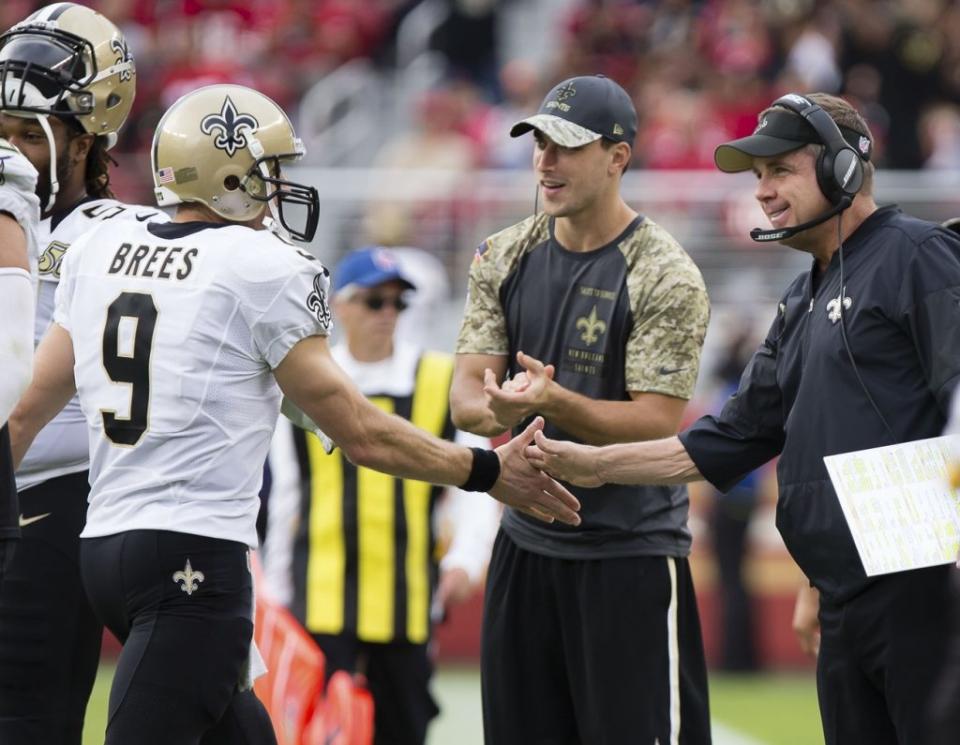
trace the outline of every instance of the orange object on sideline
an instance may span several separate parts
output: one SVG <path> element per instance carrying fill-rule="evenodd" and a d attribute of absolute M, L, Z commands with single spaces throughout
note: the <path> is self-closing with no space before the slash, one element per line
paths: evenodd
<path fill-rule="evenodd" d="M 347 672 L 340 670 L 333 673 L 329 681 L 324 695 L 305 733 L 303 745 L 373 745 L 373 720 L 374 706 L 372 697 L 368 690 Z"/>
<path fill-rule="evenodd" d="M 255 575 L 256 598 L 255 641 L 268 669 L 267 673 L 255 681 L 254 690 L 268 711 L 276 733 L 278 745 L 372 745 L 374 713 L 372 696 L 363 684 L 344 671 L 334 672 L 324 692 L 325 658 L 322 651 L 310 635 L 290 612 L 262 592 L 263 577 L 256 556 L 252 556 L 251 567 Z"/>
<path fill-rule="evenodd" d="M 258 592 L 255 625 L 255 640 L 269 671 L 255 682 L 254 690 L 267 709 L 273 723 L 279 745 L 304 745 L 304 732 L 318 705 L 323 685 L 325 669 L 325 656 L 311 637 L 285 608 L 263 597 Z"/>

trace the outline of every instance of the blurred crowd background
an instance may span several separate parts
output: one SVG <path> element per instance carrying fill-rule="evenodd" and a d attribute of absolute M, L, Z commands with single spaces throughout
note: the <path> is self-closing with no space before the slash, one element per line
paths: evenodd
<path fill-rule="evenodd" d="M 894 169 L 957 169 L 960 165 L 960 4 L 951 0 L 80 0 L 103 12 L 125 30 L 140 72 L 136 109 L 121 141 L 124 152 L 145 150 L 159 116 L 182 92 L 210 82 L 239 82 L 258 88 L 301 117 L 345 117 L 349 111 L 331 112 L 311 101 L 322 93 L 341 101 L 346 93 L 325 79 L 345 66 L 364 69 L 367 96 L 383 101 L 383 86 L 406 94 L 382 110 L 374 146 L 347 154 L 312 153 L 312 162 L 407 165 L 415 158 L 413 136 L 435 140 L 426 159 L 413 162 L 448 167 L 525 167 L 525 154 L 504 140 L 503 122 L 535 106 L 552 84 L 572 74 L 598 71 L 618 80 L 634 97 L 641 119 L 634 166 L 655 169 L 710 169 L 715 144 L 751 132 L 757 110 L 782 91 L 823 91 L 842 94 L 866 114 L 876 136 L 878 164 Z M 0 5 L 0 27 L 6 28 L 45 3 L 41 0 L 5 0 Z M 308 129 L 330 122 L 299 122 Z M 434 67 L 422 70 L 427 55 Z"/>
<path fill-rule="evenodd" d="M 448 271 L 452 296 L 462 292 L 471 255 L 480 239 L 532 211 L 534 184 L 529 174 L 532 138 L 510 139 L 509 125 L 536 110 L 543 95 L 559 80 L 575 74 L 603 73 L 619 81 L 634 97 L 640 120 L 633 162 L 624 184 L 628 200 L 673 231 L 700 265 L 720 307 L 736 296 L 766 303 L 799 264 L 780 248 L 755 246 L 744 236 L 764 218 L 752 200 L 750 180 L 718 176 L 712 162 L 716 144 L 752 132 L 758 112 L 781 93 L 820 91 L 843 94 L 865 114 L 875 136 L 880 201 L 899 201 L 920 216 L 938 219 L 956 213 L 960 162 L 960 3 L 956 0 L 78 0 L 105 13 L 124 30 L 138 67 L 138 91 L 132 115 L 113 154 L 121 165 L 113 177 L 119 196 L 130 201 L 153 202 L 148 153 L 154 127 L 167 107 L 186 91 L 219 81 L 247 84 L 269 94 L 290 113 L 309 150 L 299 177 L 320 187 L 325 206 L 314 250 L 331 263 L 346 250 L 367 243 L 419 246 L 436 256 Z M 1 0 L 0 29 L 9 26 L 44 4 L 45 0 Z M 743 251 L 758 276 L 743 278 Z"/>
<path fill-rule="evenodd" d="M 626 201 L 670 230 L 698 263 L 706 279 L 714 310 L 696 399 L 689 408 L 690 418 L 718 407 L 772 316 L 778 295 L 795 273 L 808 267 L 807 257 L 779 246 L 752 244 L 746 233 L 765 221 L 753 198 L 752 177 L 719 175 L 712 164 L 715 145 L 752 132 L 758 112 L 783 92 L 825 91 L 845 96 L 866 116 L 876 140 L 878 202 L 897 202 L 917 216 L 938 220 L 960 214 L 960 0 L 77 0 L 101 11 L 124 30 L 138 67 L 138 91 L 132 115 L 113 153 L 120 165 L 112 178 L 120 199 L 153 203 L 148 150 L 158 118 L 180 95 L 202 85 L 224 82 L 247 84 L 273 97 L 290 113 L 309 153 L 294 178 L 316 185 L 322 197 L 321 223 L 312 249 L 330 266 L 347 250 L 370 243 L 413 248 L 423 282 L 405 327 L 430 346 L 450 349 L 460 319 L 468 266 L 479 241 L 533 211 L 532 138 L 510 139 L 509 125 L 533 112 L 553 84 L 571 75 L 603 73 L 619 81 L 635 99 L 640 124 L 632 165 L 623 181 Z M 721 505 L 705 487 L 692 488 L 695 549 L 705 558 L 695 566 L 710 659 L 734 668 L 802 662 L 789 630 L 793 593 L 801 580 L 773 528 L 775 485 L 764 471 Z M 7 28 L 49 0 L 0 0 L 0 28 Z M 728 608 L 726 633 L 711 610 L 714 605 Z"/>

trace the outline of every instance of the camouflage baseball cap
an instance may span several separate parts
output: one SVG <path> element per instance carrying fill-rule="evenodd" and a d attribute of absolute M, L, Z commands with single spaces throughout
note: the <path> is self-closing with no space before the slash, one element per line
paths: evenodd
<path fill-rule="evenodd" d="M 624 142 L 633 145 L 637 127 L 637 114 L 631 98 L 623 88 L 612 80 L 601 75 L 575 77 L 561 82 L 547 94 L 537 114 L 520 121 L 511 128 L 510 135 L 516 137 L 535 129 L 560 146 L 574 148 L 594 142 L 602 137 L 615 142 Z"/>

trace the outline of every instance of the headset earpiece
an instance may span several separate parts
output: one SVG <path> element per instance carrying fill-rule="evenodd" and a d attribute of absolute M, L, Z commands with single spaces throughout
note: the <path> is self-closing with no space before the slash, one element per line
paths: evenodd
<path fill-rule="evenodd" d="M 833 205 L 838 205 L 843 198 L 852 199 L 859 192 L 863 182 L 863 167 L 862 162 L 856 152 L 848 146 L 834 152 L 826 146 L 817 161 L 817 181 L 822 192 Z"/>
<path fill-rule="evenodd" d="M 818 185 L 824 195 L 833 206 L 839 206 L 845 199 L 851 202 L 863 185 L 864 169 L 863 162 L 856 150 L 847 143 L 834 120 L 820 106 L 797 94 L 788 94 L 775 101 L 772 105 L 790 110 L 802 117 L 814 130 L 825 147 L 816 163 L 816 174 Z"/>

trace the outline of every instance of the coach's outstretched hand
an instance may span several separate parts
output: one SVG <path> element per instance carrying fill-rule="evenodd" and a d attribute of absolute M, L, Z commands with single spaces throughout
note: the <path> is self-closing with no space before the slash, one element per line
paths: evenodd
<path fill-rule="evenodd" d="M 596 452 L 599 448 L 592 446 L 551 439 L 545 436 L 540 430 L 535 435 L 535 444 L 526 448 L 525 453 L 526 458 L 533 466 L 555 478 L 575 485 L 587 487 L 597 487 L 604 483 L 596 472 Z"/>
<path fill-rule="evenodd" d="M 580 518 L 577 512 L 581 506 L 576 497 L 555 480 L 531 465 L 524 456 L 524 450 L 532 444 L 535 434 L 544 427 L 543 417 L 537 417 L 521 434 L 496 449 L 501 465 L 500 477 L 489 493 L 499 501 L 546 522 L 552 522 L 556 519 L 573 526 L 580 525 Z"/>

